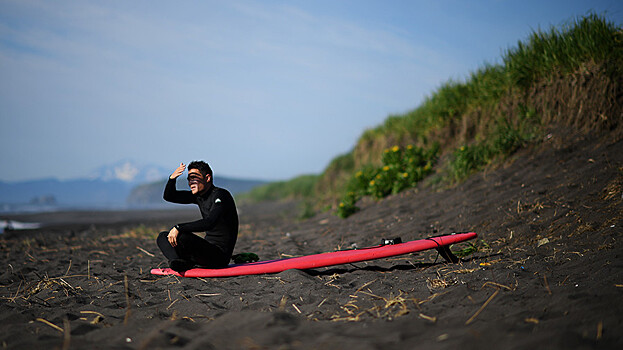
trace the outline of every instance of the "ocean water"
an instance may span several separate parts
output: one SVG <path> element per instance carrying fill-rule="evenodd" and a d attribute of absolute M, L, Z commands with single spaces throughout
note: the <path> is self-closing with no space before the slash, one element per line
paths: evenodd
<path fill-rule="evenodd" d="M 48 212 L 52 212 L 62 210 L 62 208 L 56 205 L 46 205 L 24 204 L 0 204 L 0 214 L 27 214 Z"/>
<path fill-rule="evenodd" d="M 1 215 L 11 215 L 30 214 L 45 213 L 67 211 L 103 211 L 126 210 L 140 210 L 161 209 L 172 208 L 170 203 L 161 202 L 163 203 L 145 204 L 136 205 L 132 204 L 103 204 L 97 205 L 93 204 L 75 205 L 58 205 L 22 204 L 0 204 L 0 220 L 3 219 Z"/>
<path fill-rule="evenodd" d="M 7 230 L 19 230 L 36 229 L 42 226 L 38 223 L 31 223 L 21 222 L 13 220 L 0 220 L 0 234 L 5 232 Z"/>

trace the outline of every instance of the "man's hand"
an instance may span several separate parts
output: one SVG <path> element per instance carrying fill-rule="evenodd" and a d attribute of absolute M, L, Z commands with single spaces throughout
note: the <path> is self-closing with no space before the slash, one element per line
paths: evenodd
<path fill-rule="evenodd" d="M 179 167 L 170 175 L 170 179 L 175 179 L 182 175 L 186 168 L 186 165 L 183 163 L 181 163 Z"/>
<path fill-rule="evenodd" d="M 170 231 L 168 235 L 168 240 L 172 247 L 176 247 L 177 245 L 177 237 L 179 234 L 179 232 L 176 227 L 173 227 Z"/>

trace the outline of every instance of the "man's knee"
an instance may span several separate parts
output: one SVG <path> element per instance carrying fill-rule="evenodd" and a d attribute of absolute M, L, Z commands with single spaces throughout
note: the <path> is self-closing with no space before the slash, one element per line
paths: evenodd
<path fill-rule="evenodd" d="M 183 234 L 179 233 L 177 237 L 177 243 L 183 246 L 197 244 L 196 240 L 194 239 L 199 238 L 193 234 L 185 233 L 187 234 Z"/>

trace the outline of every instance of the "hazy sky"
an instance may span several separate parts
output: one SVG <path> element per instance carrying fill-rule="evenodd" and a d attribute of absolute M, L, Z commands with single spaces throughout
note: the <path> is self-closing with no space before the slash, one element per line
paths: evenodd
<path fill-rule="evenodd" d="M 623 22 L 623 1 L 526 1 L 504 0 L 476 1 L 155 1 L 78 1 L 0 0 L 0 180 L 12 181 L 47 177 L 68 178 L 83 177 L 99 166 L 125 159 L 174 168 L 181 162 L 205 158 L 217 174 L 244 178 L 283 179 L 306 173 L 320 173 L 334 157 L 350 150 L 364 130 L 381 124 L 388 115 L 403 113 L 416 107 L 441 84 L 450 79 L 461 79 L 486 62 L 499 63 L 502 52 L 527 37 L 532 30 L 564 23 L 591 10 L 615 22 Z"/>

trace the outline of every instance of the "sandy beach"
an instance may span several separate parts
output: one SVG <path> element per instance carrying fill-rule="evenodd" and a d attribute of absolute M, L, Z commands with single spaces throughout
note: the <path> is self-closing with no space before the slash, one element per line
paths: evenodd
<path fill-rule="evenodd" d="M 359 205 L 363 209 L 345 220 L 327 212 L 299 221 L 294 203 L 267 203 L 240 206 L 240 233 L 235 252 L 254 252 L 264 260 L 375 245 L 383 238 L 413 240 L 444 233 L 473 231 L 479 234 L 478 240 L 453 246 L 452 250 L 475 249 L 458 264 L 447 264 L 434 250 L 367 262 L 304 271 L 290 270 L 278 274 L 208 279 L 150 275 L 150 269 L 167 265 L 153 241 L 159 231 L 200 216 L 197 209 L 119 212 L 69 212 L 13 216 L 1 218 L 50 224 L 35 230 L 11 231 L 0 235 L 1 260 L 0 289 L 0 345 L 7 349 L 359 349 L 620 349 L 623 345 L 623 244 L 623 143 L 586 138 L 564 143 L 554 134 L 537 150 L 523 149 L 502 167 L 472 176 L 460 186 L 437 192 L 425 186 L 377 201 L 365 198 Z"/>

